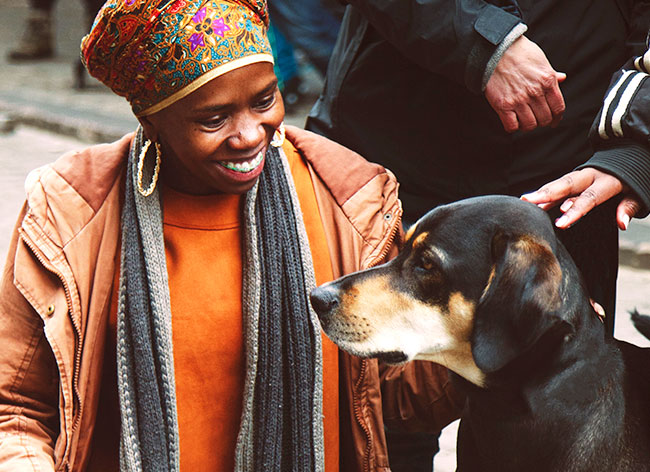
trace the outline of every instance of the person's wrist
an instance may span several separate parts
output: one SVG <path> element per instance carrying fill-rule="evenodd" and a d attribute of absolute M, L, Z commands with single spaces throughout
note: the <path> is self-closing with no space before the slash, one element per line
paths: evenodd
<path fill-rule="evenodd" d="M 493 73 L 502 57 L 509 47 L 527 31 L 527 26 L 523 23 L 519 23 L 512 28 L 512 29 L 504 38 L 488 61 L 482 78 L 481 89 L 484 92 Z"/>

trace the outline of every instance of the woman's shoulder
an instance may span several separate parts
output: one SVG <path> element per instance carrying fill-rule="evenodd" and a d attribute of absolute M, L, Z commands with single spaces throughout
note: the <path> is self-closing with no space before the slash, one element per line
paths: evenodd
<path fill-rule="evenodd" d="M 54 162 L 34 170 L 28 176 L 25 183 L 27 206 L 26 220 L 32 221 L 34 228 L 40 228 L 49 239 L 60 245 L 71 239 L 99 214 L 101 208 L 108 208 L 105 203 L 110 201 L 113 209 L 119 214 L 119 190 L 121 183 L 120 176 L 124 175 L 132 135 L 127 135 L 114 143 L 92 146 L 82 150 L 66 153 Z M 110 211 L 104 211 L 102 215 L 114 214 Z"/>
<path fill-rule="evenodd" d="M 287 127 L 286 134 L 288 141 L 283 150 L 288 155 L 292 153 L 296 156 L 303 158 L 312 173 L 312 183 L 317 196 L 319 211 L 331 248 L 337 248 L 337 255 L 347 255 L 343 264 L 334 264 L 337 276 L 362 268 L 381 260 L 389 253 L 400 227 L 401 205 L 398 198 L 398 185 L 394 175 L 382 166 L 367 161 L 357 153 L 328 139 L 305 130 Z"/>
<path fill-rule="evenodd" d="M 29 199 L 39 193 L 51 194 L 55 193 L 60 194 L 64 191 L 77 194 L 96 210 L 101 203 L 117 178 L 121 175 L 125 167 L 133 134 L 131 133 L 112 143 L 93 145 L 81 150 L 69 152 L 64 154 L 52 163 L 34 170 L 26 177 L 25 188 Z"/>

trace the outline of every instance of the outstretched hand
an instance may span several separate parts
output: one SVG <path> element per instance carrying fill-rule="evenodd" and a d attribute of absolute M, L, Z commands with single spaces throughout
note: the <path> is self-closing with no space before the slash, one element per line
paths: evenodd
<path fill-rule="evenodd" d="M 564 100 L 558 84 L 566 79 L 566 74 L 555 71 L 539 46 L 522 35 L 504 52 L 486 86 L 485 95 L 489 103 L 499 116 L 506 132 L 513 132 L 518 130 L 529 131 L 539 127 L 556 126 L 561 119 L 565 108 Z"/>
<path fill-rule="evenodd" d="M 624 195 L 616 210 L 616 219 L 618 227 L 623 230 L 627 229 L 630 219 L 641 209 L 641 204 L 618 178 L 594 168 L 587 167 L 580 170 L 571 172 L 531 193 L 523 195 L 522 199 L 538 205 L 542 209 L 547 210 L 561 202 L 560 210 L 564 214 L 554 222 L 558 228 L 568 228 L 595 207 L 620 193 Z"/>

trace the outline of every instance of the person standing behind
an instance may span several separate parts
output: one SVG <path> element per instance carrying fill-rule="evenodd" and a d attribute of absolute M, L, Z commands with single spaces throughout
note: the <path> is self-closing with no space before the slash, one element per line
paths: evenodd
<path fill-rule="evenodd" d="M 626 43 L 634 1 L 628 0 L 454 0 L 349 0 L 336 46 L 329 65 L 323 92 L 307 118 L 307 128 L 334 140 L 391 169 L 398 178 L 406 223 L 412 223 L 433 207 L 467 197 L 485 194 L 521 195 L 574 169 L 592 154 L 586 137 L 612 73 L 630 56 Z M 610 314 L 614 313 L 618 259 L 618 234 L 612 223 L 614 209 L 611 204 L 602 206 L 571 228 L 558 232 L 585 277 L 591 296 Z M 388 441 L 394 470 L 430 470 L 432 453 L 426 446 L 433 439 L 401 438 L 397 432 L 395 441 Z M 413 467 L 413 457 L 423 456 L 421 469 Z M 613 314 L 606 319 L 608 332 L 613 333 Z M 386 430 L 400 431 L 399 419 Z M 408 448 L 415 441 L 423 447 Z"/>
<path fill-rule="evenodd" d="M 302 0 L 298 2 L 287 0 L 268 0 L 268 6 L 272 20 L 276 26 L 285 36 L 294 47 L 303 50 L 311 64 L 324 76 L 326 72 L 329 59 L 335 44 L 340 24 L 340 18 L 325 0 Z"/>

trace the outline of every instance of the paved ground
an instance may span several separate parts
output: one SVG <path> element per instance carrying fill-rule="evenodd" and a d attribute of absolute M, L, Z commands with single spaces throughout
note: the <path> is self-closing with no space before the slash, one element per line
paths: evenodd
<path fill-rule="evenodd" d="M 92 82 L 90 87 L 81 91 L 72 88 L 74 67 L 78 56 L 78 44 L 83 31 L 83 20 L 80 0 L 59 0 L 56 9 L 56 38 L 58 55 L 55 59 L 38 64 L 16 65 L 6 63 L 5 55 L 20 34 L 26 11 L 26 1 L 0 0 L 0 130 L 15 127 L 13 131 L 0 133 L 0 258 L 4 259 L 10 232 L 24 196 L 23 181 L 29 170 L 51 161 L 63 152 L 83 147 L 91 142 L 112 140 L 133 129 L 137 124 L 124 100 L 113 95 L 98 82 Z M 616 328 L 616 337 L 645 345 L 650 344 L 630 327 L 628 311 L 636 307 L 642 312 L 650 313 L 650 219 L 633 221 L 628 231 L 621 234 L 621 266 L 618 285 L 619 295 Z M 454 432 L 455 424 L 443 431 L 442 450 L 436 459 L 435 472 L 447 472 L 455 470 Z M 309 106 L 305 105 L 286 118 L 288 123 L 302 126 Z M 319 80 L 307 71 L 309 86 L 316 90 L 320 84 Z"/>

